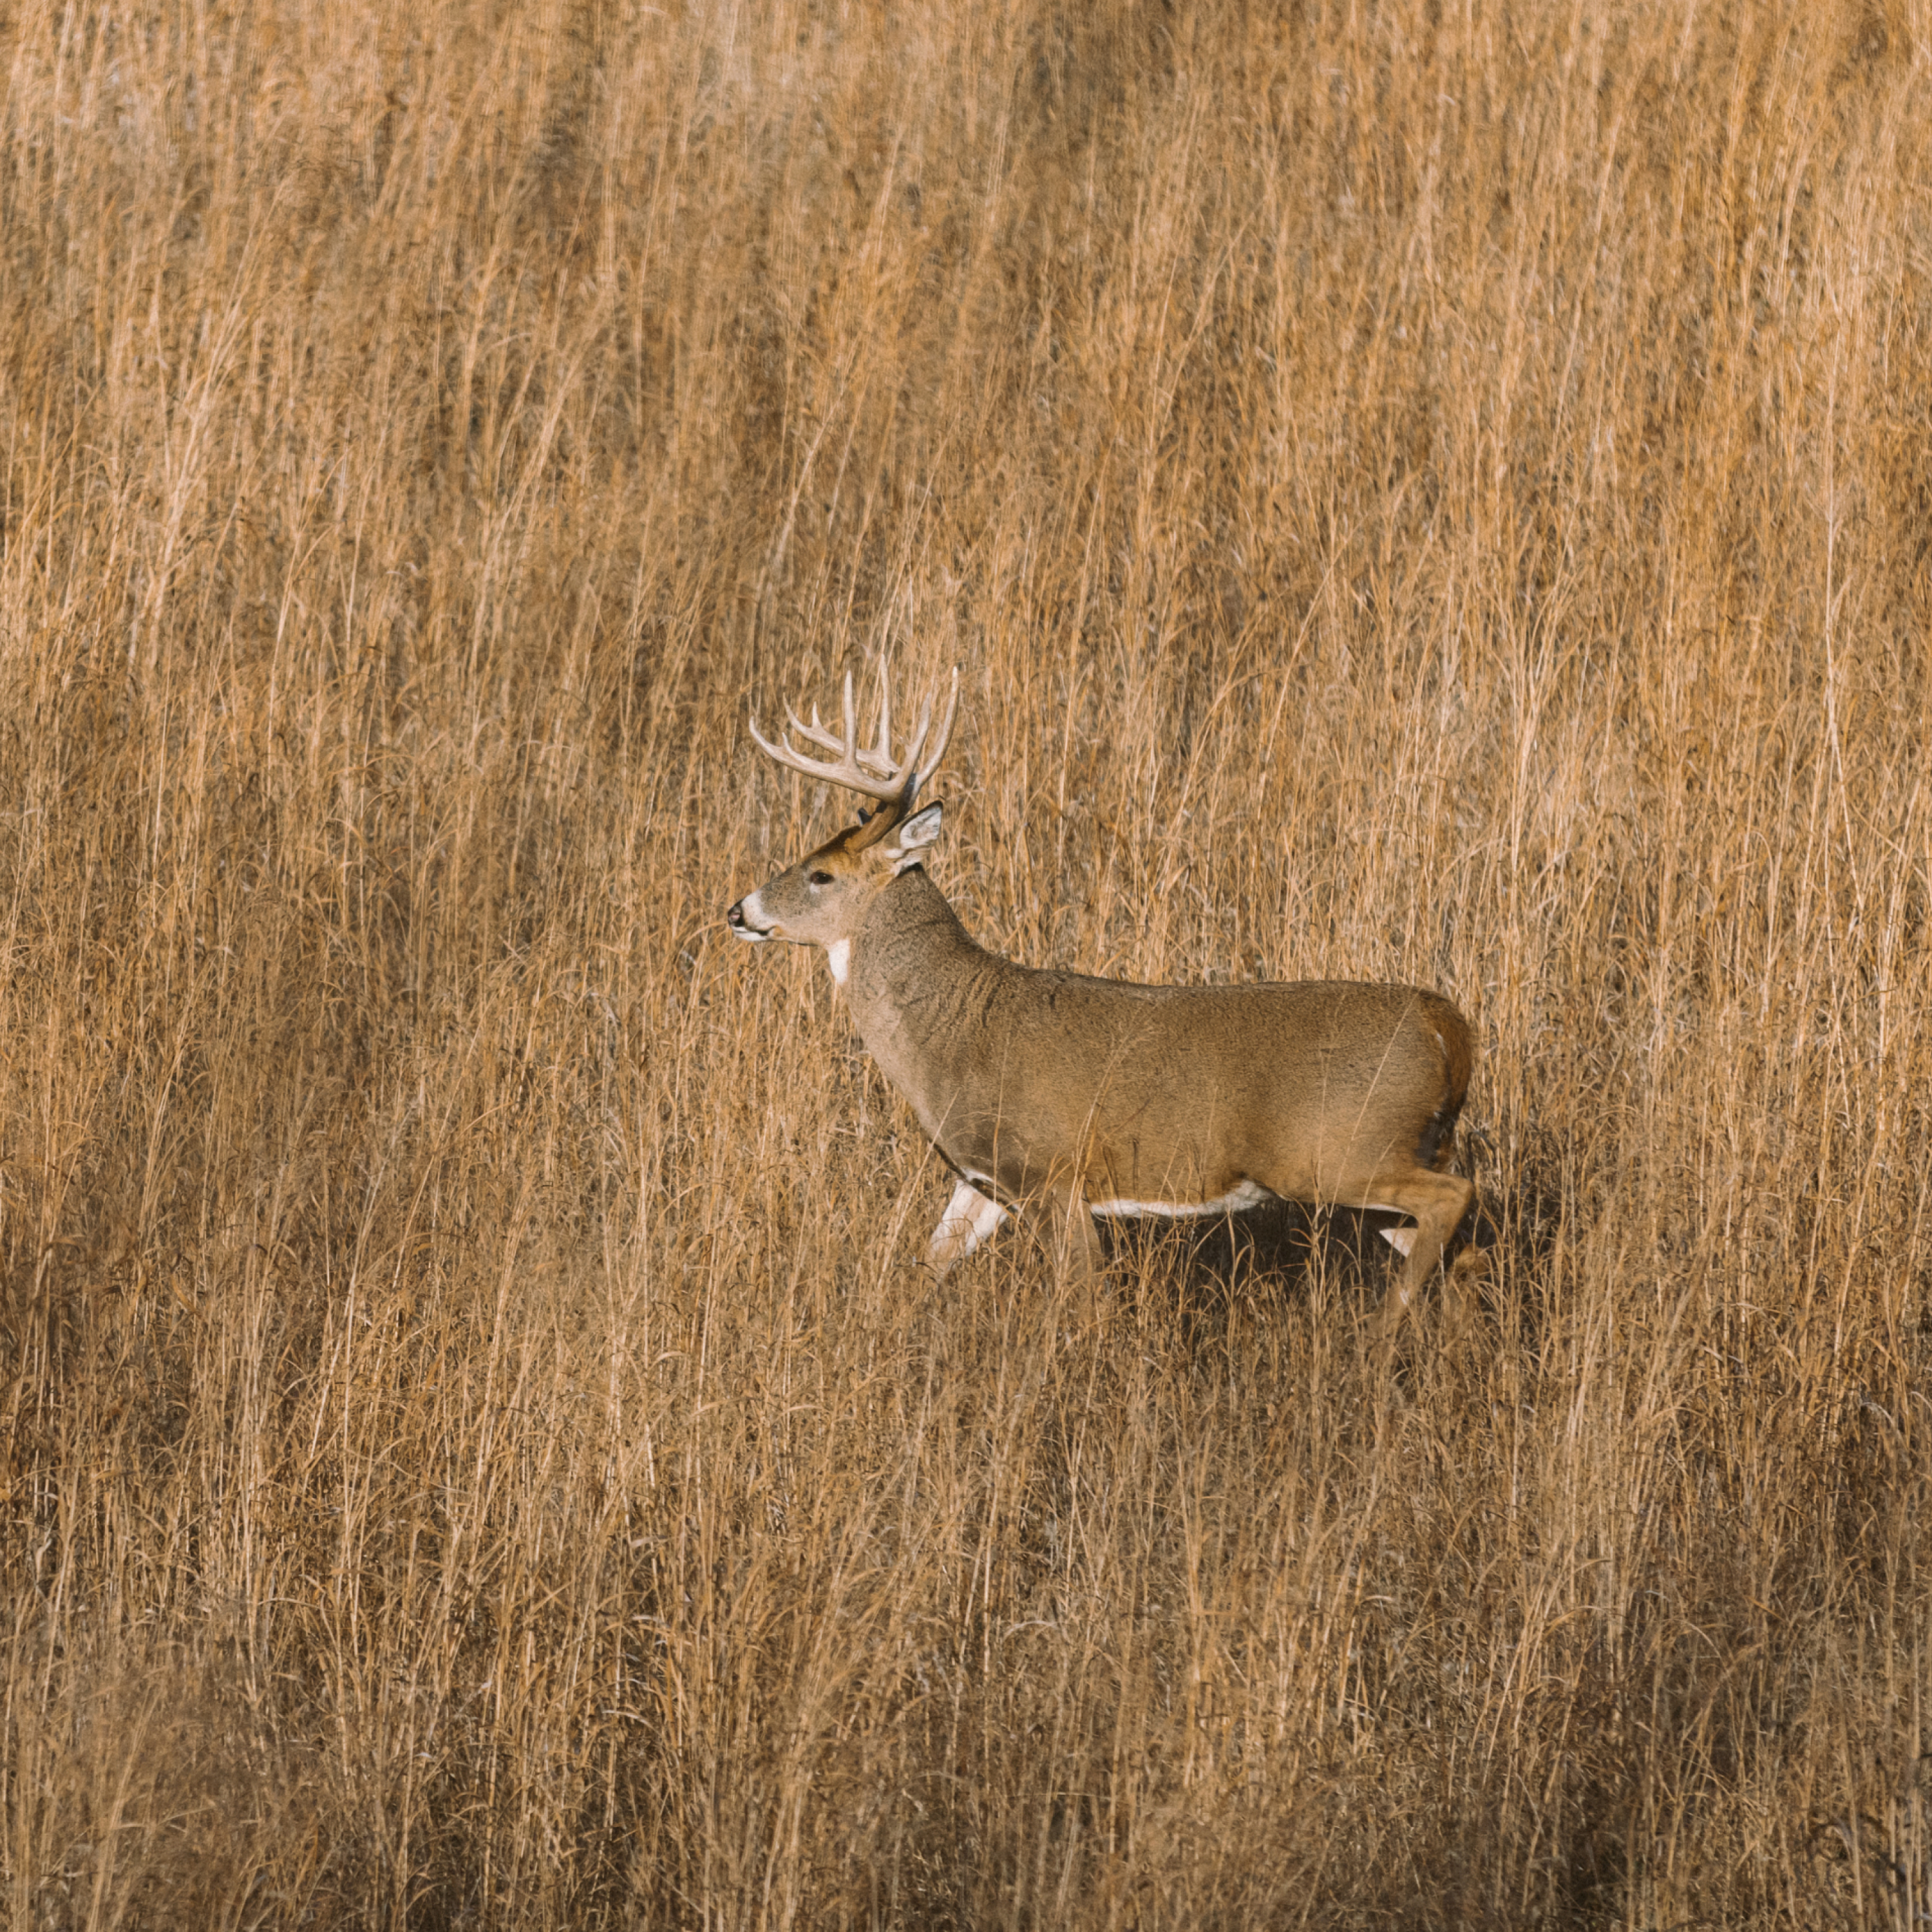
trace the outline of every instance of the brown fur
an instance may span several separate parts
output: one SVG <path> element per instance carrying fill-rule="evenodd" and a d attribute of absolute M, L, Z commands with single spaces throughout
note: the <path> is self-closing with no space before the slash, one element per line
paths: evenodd
<path fill-rule="evenodd" d="M 1142 986 L 1018 964 L 985 950 L 970 938 L 916 856 L 938 833 L 938 806 L 910 812 L 909 796 L 887 804 L 731 908 L 729 922 L 743 936 L 842 946 L 844 986 L 860 1035 L 944 1157 L 978 1195 L 1038 1220 L 1076 1274 L 1090 1275 L 1100 1256 L 1090 1208 L 1132 1202 L 1179 1214 L 1263 1195 L 1404 1214 L 1416 1223 L 1405 1266 L 1387 1307 L 1392 1322 L 1430 1278 L 1474 1199 L 1470 1182 L 1443 1168 L 1473 1066 L 1470 1029 L 1449 1000 L 1417 987 L 1344 981 L 1278 982 L 1214 988 Z M 934 1232 L 928 1257 L 941 1272 L 976 1246 L 983 1228 L 950 1217 Z"/>

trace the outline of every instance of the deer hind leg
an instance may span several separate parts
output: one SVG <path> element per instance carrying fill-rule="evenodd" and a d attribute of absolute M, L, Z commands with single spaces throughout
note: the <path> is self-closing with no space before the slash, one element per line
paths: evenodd
<path fill-rule="evenodd" d="M 1408 1214 L 1416 1223 L 1413 1228 L 1384 1230 L 1385 1238 L 1406 1257 L 1401 1274 L 1384 1296 L 1376 1322 L 1381 1342 L 1386 1347 L 1441 1262 L 1445 1247 L 1468 1210 L 1474 1198 L 1474 1185 L 1464 1177 L 1423 1168 L 1394 1178 L 1378 1178 L 1361 1206 Z"/>
<path fill-rule="evenodd" d="M 953 1264 L 969 1255 L 1008 1218 L 1008 1210 L 963 1179 L 958 1180 L 946 1207 L 929 1240 L 925 1259 L 938 1276 L 943 1276 Z"/>

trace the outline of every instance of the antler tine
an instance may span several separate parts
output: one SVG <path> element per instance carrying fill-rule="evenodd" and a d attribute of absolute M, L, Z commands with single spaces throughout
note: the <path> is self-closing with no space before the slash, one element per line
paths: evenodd
<path fill-rule="evenodd" d="M 875 728 L 877 742 L 874 746 L 860 748 L 856 754 L 860 764 L 878 776 L 902 779 L 905 760 L 895 760 L 891 749 L 890 673 L 889 665 L 881 662 L 879 680 L 879 700 Z"/>
<path fill-rule="evenodd" d="M 788 735 L 782 734 L 776 742 L 763 736 L 754 714 L 749 719 L 750 733 L 758 747 L 776 763 L 812 778 L 827 782 L 880 801 L 897 798 L 902 783 L 903 773 L 874 774 L 867 770 L 856 748 L 857 731 L 851 677 L 848 672 L 843 688 L 843 736 L 836 736 L 821 723 L 814 705 L 809 724 L 800 718 L 788 701 L 784 708 L 790 728 L 812 744 L 837 754 L 836 760 L 819 760 L 808 755 L 791 743 Z"/>
<path fill-rule="evenodd" d="M 810 724 L 800 718 L 788 701 L 784 706 L 789 730 L 796 732 L 811 742 L 835 752 L 842 752 L 844 747 L 842 742 L 836 735 L 826 730 L 819 721 L 815 705 Z"/>
<path fill-rule="evenodd" d="M 932 700 L 929 694 L 922 704 L 916 728 L 907 746 L 902 761 L 902 770 L 911 770 L 917 768 L 920 753 L 930 727 Z"/>
<path fill-rule="evenodd" d="M 892 763 L 890 746 L 891 702 L 890 665 L 882 659 L 880 668 L 877 742 L 877 755 L 889 768 Z"/>
<path fill-rule="evenodd" d="M 909 790 L 914 795 L 936 770 L 950 737 L 957 704 L 958 673 L 953 668 L 951 693 L 935 746 L 921 760 L 931 725 L 932 700 L 929 696 L 921 711 L 918 728 L 902 757 L 895 760 L 890 751 L 891 724 L 889 674 L 882 668 L 878 746 L 860 748 L 852 676 L 847 673 L 842 691 L 842 735 L 836 735 L 823 724 L 814 705 L 809 724 L 799 718 L 788 701 L 784 707 L 790 728 L 814 746 L 838 754 L 836 761 L 814 759 L 792 745 L 789 735 L 782 734 L 776 742 L 764 737 L 754 714 L 749 720 L 752 736 L 765 754 L 785 767 L 880 800 L 898 800 Z"/>
<path fill-rule="evenodd" d="M 809 741 L 826 749 L 842 753 L 844 748 L 844 742 L 822 724 L 815 703 L 813 706 L 809 724 L 798 716 L 788 700 L 784 705 L 789 728 Z"/>
<path fill-rule="evenodd" d="M 937 742 L 930 753 L 916 767 L 916 789 L 923 786 L 936 771 L 945 754 L 952 729 L 958 698 L 958 667 L 952 667 L 948 704 L 938 731 Z M 908 753 L 908 764 L 918 755 L 917 746 L 923 744 L 927 722 L 930 718 L 931 702 L 928 699 L 914 749 Z"/>

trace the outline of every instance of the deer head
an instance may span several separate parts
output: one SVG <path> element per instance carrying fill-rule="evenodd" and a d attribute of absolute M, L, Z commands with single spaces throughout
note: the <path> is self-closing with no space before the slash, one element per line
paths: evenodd
<path fill-rule="evenodd" d="M 916 809 L 917 793 L 938 768 L 950 740 L 958 702 L 958 672 L 954 668 L 947 705 L 928 750 L 933 705 L 928 695 L 905 751 L 896 758 L 892 750 L 890 673 L 881 665 L 873 744 L 860 746 L 850 673 L 843 681 L 842 732 L 835 733 L 821 723 L 815 706 L 808 723 L 786 704 L 788 729 L 774 742 L 761 734 L 754 716 L 749 724 L 753 740 L 775 763 L 854 791 L 878 802 L 856 823 L 730 908 L 727 922 L 736 936 L 754 943 L 773 940 L 822 946 L 837 981 L 844 981 L 851 941 L 877 892 L 911 866 L 940 835 L 942 808 L 938 801 Z M 817 758 L 791 743 L 794 734 L 835 757 Z"/>

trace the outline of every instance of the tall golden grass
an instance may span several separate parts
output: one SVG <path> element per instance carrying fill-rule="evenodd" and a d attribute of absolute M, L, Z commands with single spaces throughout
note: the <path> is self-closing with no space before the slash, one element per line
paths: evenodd
<path fill-rule="evenodd" d="M 0 1917 L 10 1928 L 1916 1926 L 1932 1909 L 1932 19 L 1924 0 L 1648 0 L 1634 6 L 766 2 L 26 4 L 0 23 Z M 755 758 L 744 715 L 890 650 L 905 681 L 966 667 L 938 878 L 982 940 L 1023 959 L 1150 980 L 1352 975 L 1438 984 L 1472 1014 L 1483 1048 L 1468 1121 L 1493 1241 L 1479 1318 L 1459 1337 L 1425 1316 L 1392 1373 L 1364 1345 L 1380 1274 L 1343 1216 L 1196 1243 L 1125 1238 L 1095 1300 L 1010 1234 L 934 1292 L 915 1264 L 946 1184 L 811 959 L 735 948 L 722 908 L 842 820 L 842 802 Z"/>

